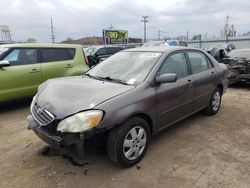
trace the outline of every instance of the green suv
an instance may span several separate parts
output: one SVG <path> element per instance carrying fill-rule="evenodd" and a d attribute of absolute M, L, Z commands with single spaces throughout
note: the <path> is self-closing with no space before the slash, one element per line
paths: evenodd
<path fill-rule="evenodd" d="M 73 76 L 80 75 L 84 73 L 89 69 L 88 62 L 81 45 L 55 44 L 12 44 L 10 45 L 2 45 L 0 48 L 0 102 L 31 96 L 35 94 L 39 85 L 43 82 L 49 79 L 59 77 Z"/>

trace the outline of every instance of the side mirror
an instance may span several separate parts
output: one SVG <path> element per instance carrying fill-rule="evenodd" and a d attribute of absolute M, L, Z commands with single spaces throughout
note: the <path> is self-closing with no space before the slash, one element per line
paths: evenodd
<path fill-rule="evenodd" d="M 157 77 L 156 78 L 156 82 L 159 83 L 172 83 L 177 81 L 177 75 L 175 74 L 170 73 L 166 74 L 163 74 Z"/>
<path fill-rule="evenodd" d="M 4 60 L 0 61 L 0 68 L 10 66 L 10 64 L 8 60 Z"/>

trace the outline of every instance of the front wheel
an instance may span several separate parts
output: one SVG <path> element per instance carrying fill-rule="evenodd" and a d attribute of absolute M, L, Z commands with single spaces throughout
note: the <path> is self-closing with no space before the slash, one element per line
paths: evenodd
<path fill-rule="evenodd" d="M 220 88 L 216 88 L 215 91 L 214 91 L 209 103 L 209 104 L 204 110 L 205 114 L 210 115 L 214 115 L 219 111 L 221 104 L 221 102 L 222 92 Z"/>
<path fill-rule="evenodd" d="M 109 135 L 107 143 L 107 152 L 111 160 L 122 166 L 127 167 L 132 166 L 139 162 L 143 157 L 147 149 L 150 137 L 150 131 L 148 123 L 143 119 L 139 117 L 133 117 L 123 124 L 119 126 L 112 129 Z"/>

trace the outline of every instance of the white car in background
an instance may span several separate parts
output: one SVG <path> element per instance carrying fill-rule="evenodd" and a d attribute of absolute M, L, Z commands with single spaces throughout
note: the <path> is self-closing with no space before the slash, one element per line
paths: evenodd
<path fill-rule="evenodd" d="M 163 41 L 150 41 L 145 43 L 142 47 L 146 47 L 157 46 L 182 46 L 186 47 L 188 46 L 186 42 L 185 41 L 177 40 L 165 40 L 167 41 L 161 40 Z"/>

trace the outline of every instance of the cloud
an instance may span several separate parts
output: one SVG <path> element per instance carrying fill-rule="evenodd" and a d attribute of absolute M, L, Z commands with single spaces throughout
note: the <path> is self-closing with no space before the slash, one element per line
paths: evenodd
<path fill-rule="evenodd" d="M 172 36 L 185 35 L 188 30 L 190 35 L 202 33 L 201 34 L 207 33 L 211 37 L 214 35 L 218 36 L 225 22 L 226 16 L 230 15 L 230 23 L 234 24 L 238 33 L 246 32 L 250 30 L 249 23 L 250 12 L 248 9 L 250 2 L 241 0 L 236 1 L 230 0 L 205 0 L 201 1 L 191 0 L 177 0 L 173 1 L 159 0 L 104 0 L 30 0 L 23 1 L 21 0 L 12 0 L 4 1 L 2 0 L 0 8 L 0 25 L 3 24 L 9 25 L 12 32 L 12 36 L 14 40 L 24 40 L 30 37 L 35 38 L 41 42 L 50 42 L 50 18 L 53 18 L 56 41 L 61 41 L 68 37 L 79 38 L 89 36 L 101 36 L 102 30 L 110 26 L 110 24 L 114 25 L 116 29 L 125 29 L 129 31 L 129 36 L 134 37 L 143 37 L 143 26 L 141 19 L 141 15 L 149 15 L 149 22 L 147 25 L 147 33 L 149 38 L 153 39 L 157 38 L 157 30 L 162 29 L 162 36 Z"/>

